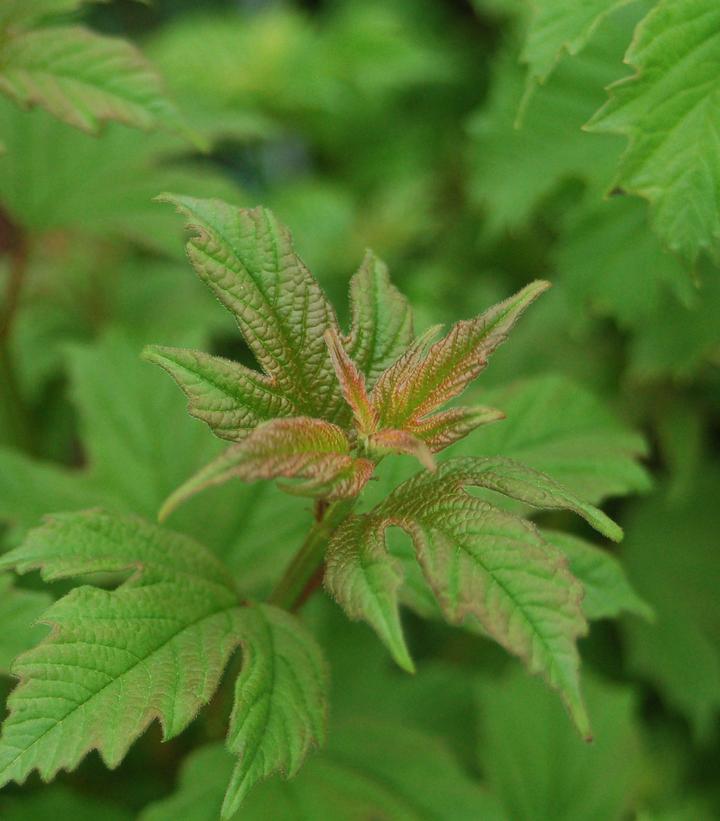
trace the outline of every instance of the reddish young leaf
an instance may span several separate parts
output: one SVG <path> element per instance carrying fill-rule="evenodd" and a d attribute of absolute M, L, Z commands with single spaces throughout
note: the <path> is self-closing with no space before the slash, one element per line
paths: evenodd
<path fill-rule="evenodd" d="M 431 452 L 426 443 L 406 431 L 391 429 L 385 429 L 371 435 L 368 439 L 368 447 L 371 454 L 383 455 L 389 453 L 403 454 L 413 456 L 428 470 L 432 472 L 436 470 L 436 464 Z"/>
<path fill-rule="evenodd" d="M 428 415 L 464 390 L 467 385 L 484 369 L 491 354 L 505 339 L 517 320 L 528 306 L 549 287 L 549 282 L 537 281 L 527 286 L 514 296 L 496 305 L 475 319 L 458 322 L 445 337 L 433 344 L 424 356 L 424 346 L 418 341 L 393 365 L 381 375 L 371 394 L 371 400 L 381 426 L 406 430 L 422 438 L 423 427 L 429 425 L 430 439 L 435 435 L 434 420 Z M 448 435 L 453 441 L 459 437 L 462 424 L 455 429 L 456 436 Z M 442 442 L 442 432 L 437 435 L 436 443 Z"/>
<path fill-rule="evenodd" d="M 330 354 L 331 360 L 345 399 L 352 411 L 356 428 L 360 434 L 369 434 L 376 430 L 377 422 L 376 415 L 370 403 L 366 388 L 364 377 L 347 353 L 337 332 L 334 328 L 329 328 L 325 333 L 325 338 Z"/>
<path fill-rule="evenodd" d="M 350 453 L 350 444 L 344 431 L 330 422 L 304 417 L 277 419 L 260 425 L 243 441 L 232 446 L 174 492 L 163 505 L 159 515 L 162 521 L 179 505 L 203 489 L 223 483 L 234 478 L 246 481 L 284 477 L 306 479 L 304 483 L 282 486 L 287 492 L 333 500 L 356 496 L 371 476 L 374 466 L 371 460 L 353 457 Z"/>

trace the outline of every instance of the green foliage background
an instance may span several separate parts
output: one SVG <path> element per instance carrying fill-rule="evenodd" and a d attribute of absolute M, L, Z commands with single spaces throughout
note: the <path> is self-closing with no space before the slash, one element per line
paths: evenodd
<path fill-rule="evenodd" d="M 167 190 L 251 206 L 262 202 L 293 230 L 298 250 L 347 320 L 347 280 L 369 246 L 384 259 L 424 326 L 470 316 L 540 276 L 554 283 L 473 388 L 473 400 L 503 409 L 509 419 L 462 442 L 456 453 L 512 455 L 564 482 L 588 502 L 602 502 L 627 533 L 617 549 L 632 587 L 616 587 L 617 599 L 585 597 L 598 620 L 580 646 L 595 743 L 585 746 L 555 698 L 481 637 L 408 615 L 406 625 L 419 673 L 412 678 L 395 669 L 374 636 L 319 595 L 307 604 L 306 618 L 332 664 L 332 707 L 329 742 L 290 783 L 273 779 L 253 791 L 238 817 L 252 819 L 459 819 L 711 819 L 720 816 L 720 557 L 719 552 L 720 272 L 717 267 L 720 174 L 712 147 L 719 119 L 717 15 L 703 13 L 701 0 L 677 0 L 705 44 L 705 62 L 694 60 L 690 44 L 677 82 L 693 89 L 692 115 L 663 106 L 674 86 L 623 83 L 608 95 L 604 88 L 658 58 L 642 39 L 675 31 L 669 2 L 562 2 L 560 27 L 548 2 L 537 2 L 535 18 L 522 0 L 356 0 L 116 3 L 85 5 L 71 20 L 136 43 L 158 68 L 183 120 L 182 130 L 144 132 L 110 121 L 97 137 L 72 128 L 39 108 L 27 112 L 0 98 L 0 211 L 4 230 L 21 234 L 28 250 L 22 293 L 0 353 L 0 550 L 10 549 L 46 513 L 100 506 L 153 519 L 165 497 L 220 449 L 205 427 L 188 416 L 179 390 L 138 356 L 148 342 L 196 346 L 252 364 L 237 332 L 183 260 L 181 222 L 152 197 Z M 0 793 L 2 818 L 215 819 L 233 762 L 221 746 L 232 696 L 228 687 L 183 735 L 163 745 L 155 727 L 136 744 L 119 770 L 106 771 L 94 755 L 47 787 L 35 778 Z M 309 504 L 264 484 L 216 488 L 179 511 L 172 527 L 199 538 L 227 562 L 250 595 L 266 595 L 312 520 Z M 0 575 L 0 696 L 9 692 L 11 659 L 44 633 L 30 624 L 66 586 Z M 543 515 L 542 527 L 575 529 L 574 561 L 583 562 L 587 529 L 561 514 Z M 3 245 L 0 285 L 11 281 L 12 252 Z M 398 476 L 383 474 L 373 493 L 396 484 Z"/>

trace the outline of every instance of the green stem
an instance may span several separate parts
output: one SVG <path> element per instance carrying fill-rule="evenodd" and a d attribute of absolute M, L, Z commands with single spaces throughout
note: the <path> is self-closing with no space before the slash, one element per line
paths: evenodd
<path fill-rule="evenodd" d="M 355 498 L 332 503 L 327 508 L 321 520 L 315 523 L 302 546 L 296 554 L 268 600 L 271 604 L 290 610 L 296 609 L 302 602 L 304 593 L 323 563 L 327 546 L 330 538 L 335 531 L 349 515 L 356 502 Z"/>

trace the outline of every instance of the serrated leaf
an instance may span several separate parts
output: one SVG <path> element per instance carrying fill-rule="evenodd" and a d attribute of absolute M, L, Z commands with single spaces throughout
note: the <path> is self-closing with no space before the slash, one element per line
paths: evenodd
<path fill-rule="evenodd" d="M 615 417 L 610 410 L 583 387 L 561 375 L 544 375 L 480 393 L 475 396 L 503 410 L 508 418 L 503 423 L 484 429 L 482 435 L 465 440 L 455 447 L 455 453 L 479 455 L 499 455 L 511 457 L 549 475 L 574 491 L 582 499 L 596 503 L 607 497 L 650 490 L 651 480 L 647 472 L 637 460 L 647 453 L 647 446 L 642 436 L 629 428 Z"/>
<path fill-rule="evenodd" d="M 537 89 L 527 104 L 519 125 L 517 117 L 525 88 L 526 72 L 520 64 L 516 50 L 510 48 L 499 58 L 487 104 L 480 108 L 470 123 L 472 141 L 471 194 L 486 209 L 489 230 L 495 232 L 519 227 L 530 218 L 546 197 L 569 180 L 580 180 L 605 187 L 615 170 L 622 148 L 622 139 L 613 135 L 587 133 L 581 128 L 605 100 L 603 88 L 621 76 L 623 55 L 630 37 L 630 30 L 620 21 L 608 20 L 582 53 L 570 61 L 563 62 L 544 86 Z"/>
<path fill-rule="evenodd" d="M 70 26 L 27 31 L 14 36 L 4 45 L 0 67 L 0 90 L 25 107 L 39 105 L 61 120 L 91 134 L 98 134 L 104 122 L 112 120 L 146 130 L 162 127 L 175 131 L 182 130 L 179 113 L 167 98 L 159 75 L 134 46 L 123 40 L 97 35 L 84 28 Z"/>
<path fill-rule="evenodd" d="M 162 199 L 173 204 L 185 215 L 194 234 L 187 246 L 189 256 L 198 274 L 235 318 L 248 345 L 277 390 L 292 398 L 301 415 L 331 419 L 344 407 L 324 339 L 325 330 L 336 325 L 334 313 L 319 286 L 295 252 L 289 231 L 265 208 L 239 209 L 218 200 L 203 200 L 165 194 Z"/>
<path fill-rule="evenodd" d="M 422 571 L 447 619 L 458 624 L 468 617 L 477 618 L 486 632 L 512 653 L 523 658 L 532 673 L 542 673 L 552 687 L 558 690 L 582 734 L 588 735 L 589 727 L 579 690 L 578 675 L 579 660 L 574 641 L 587 629 L 581 609 L 582 587 L 569 572 L 562 553 L 547 543 L 530 523 L 468 494 L 462 488 L 468 485 L 484 487 L 547 509 L 572 509 L 609 537 L 619 538 L 621 530 L 602 513 L 586 505 L 545 476 L 506 459 L 454 459 L 442 464 L 436 474 L 422 473 L 405 482 L 368 514 L 350 517 L 331 538 L 327 559 L 329 589 L 353 618 L 362 617 L 375 627 L 392 652 L 402 659 L 402 647 L 397 638 L 398 563 L 388 559 L 391 566 L 382 570 L 375 565 L 382 561 L 382 534 L 388 526 L 399 526 L 412 538 Z"/>
<path fill-rule="evenodd" d="M 297 412 L 290 397 L 277 391 L 269 377 L 236 362 L 199 351 L 161 346 L 147 346 L 142 355 L 148 361 L 159 365 L 172 376 L 189 399 L 189 412 L 195 417 L 205 422 L 219 437 L 233 441 L 240 441 L 261 423 L 279 417 L 296 416 Z"/>
<path fill-rule="evenodd" d="M 432 452 L 438 452 L 463 438 L 480 426 L 505 419 L 504 412 L 485 406 L 469 406 L 456 408 L 434 414 L 426 420 L 420 420 L 416 426 L 416 433 Z"/>
<path fill-rule="evenodd" d="M 381 457 L 390 453 L 409 455 L 415 457 L 424 468 L 432 472 L 436 469 L 435 460 L 429 447 L 422 439 L 404 430 L 398 430 L 390 428 L 386 428 L 369 436 L 367 441 L 370 453 L 376 454 Z"/>
<path fill-rule="evenodd" d="M 382 529 L 375 526 L 369 517 L 352 517 L 336 534 L 328 551 L 324 576 L 324 583 L 327 590 L 343 608 L 348 617 L 353 620 L 366 620 L 373 628 L 389 650 L 393 658 L 401 668 L 409 672 L 414 672 L 415 668 L 406 645 L 399 614 L 398 597 L 404 578 L 403 569 L 399 562 L 388 555 L 384 545 Z"/>
<path fill-rule="evenodd" d="M 521 58 L 528 66 L 528 87 L 535 83 L 544 83 L 565 52 L 570 55 L 577 55 L 584 47 L 605 18 L 614 10 L 628 4 L 634 0 L 533 0 L 533 12 L 527 32 Z"/>
<path fill-rule="evenodd" d="M 421 431 L 434 422 L 431 414 L 441 406 L 462 392 L 484 369 L 491 354 L 503 342 L 518 319 L 530 304 L 549 287 L 549 282 L 537 281 L 527 286 L 512 297 L 494 306 L 474 319 L 457 322 L 446 336 L 432 345 L 423 356 L 420 347 L 414 347 L 380 376 L 371 394 L 371 402 L 380 426 L 405 430 L 421 439 Z"/>
<path fill-rule="evenodd" d="M 34 768 L 48 781 L 61 769 L 73 770 L 89 751 L 97 748 L 108 767 L 118 766 L 131 744 L 157 717 L 167 739 L 181 732 L 214 693 L 227 659 L 239 641 L 239 600 L 225 569 L 210 553 L 189 538 L 160 529 L 141 520 L 92 512 L 60 515 L 30 533 L 23 545 L 0 559 L 0 568 L 12 566 L 23 572 L 40 567 L 46 581 L 102 571 L 135 573 L 113 592 L 87 586 L 78 587 L 54 604 L 43 618 L 55 628 L 49 638 L 17 660 L 12 671 L 22 680 L 8 700 L 9 711 L 0 740 L 0 785 L 14 779 L 21 783 Z"/>
<path fill-rule="evenodd" d="M 639 25 L 624 60 L 637 70 L 635 75 L 615 83 L 610 90 L 610 99 L 588 124 L 589 129 L 598 132 L 623 134 L 629 138 L 628 148 L 622 157 L 615 185 L 646 198 L 651 202 L 655 230 L 668 246 L 694 261 L 703 248 L 717 254 L 720 235 L 720 219 L 716 205 L 720 188 L 720 163 L 717 159 L 717 132 L 715 126 L 720 110 L 720 7 L 712 0 L 662 0 Z"/>
<path fill-rule="evenodd" d="M 228 733 L 228 748 L 241 757 L 231 776 L 222 809 L 223 818 L 231 818 L 252 786 L 277 771 L 290 779 L 296 774 L 310 749 L 323 744 L 326 737 L 328 674 L 321 650 L 313 638 L 292 615 L 270 605 L 254 605 L 244 609 L 241 622 L 243 655 L 243 666 L 235 687 L 235 700 Z"/>
<path fill-rule="evenodd" d="M 569 567 L 574 576 L 582 583 L 584 591 L 582 606 L 583 611 L 589 620 L 612 618 L 617 618 L 624 612 L 639 616 L 651 622 L 653 617 L 653 610 L 636 592 L 628 580 L 621 564 L 616 557 L 607 551 L 579 537 L 558 531 L 543 529 L 542 534 L 545 539 L 560 550 L 567 558 Z"/>
<path fill-rule="evenodd" d="M 386 265 L 368 250 L 360 268 L 351 279 L 350 290 L 352 324 L 350 332 L 343 341 L 348 354 L 365 376 L 371 388 L 378 376 L 398 358 L 409 346 L 413 339 L 413 329 L 412 310 L 407 300 L 391 282 Z"/>
<path fill-rule="evenodd" d="M 46 632 L 37 622 L 41 614 L 50 604 L 52 600 L 48 593 L 22 589 L 13 586 L 12 575 L 0 572 L 0 676 L 9 674 L 13 660 L 21 653 L 37 642 Z"/>
<path fill-rule="evenodd" d="M 582 744 L 570 727 L 556 701 L 537 683 L 515 670 L 497 679 L 480 681 L 477 687 L 479 723 L 477 741 L 478 759 L 491 787 L 500 800 L 506 817 L 519 821 L 537 821 L 551 818 L 555 821 L 609 821 L 632 813 L 637 799 L 638 779 L 642 779 L 643 761 L 635 692 L 631 688 L 587 677 L 584 687 L 595 730 L 593 745 Z"/>
<path fill-rule="evenodd" d="M 301 483 L 282 486 L 288 492 L 333 500 L 352 497 L 358 494 L 372 474 L 375 465 L 368 459 L 353 457 L 350 452 L 350 443 L 344 431 L 332 423 L 305 417 L 284 418 L 262 423 L 243 441 L 232 446 L 181 486 L 166 500 L 159 514 L 161 520 L 167 517 L 174 509 L 200 491 L 236 478 L 246 482 L 280 477 L 303 479 Z"/>
<path fill-rule="evenodd" d="M 353 415 L 355 429 L 364 436 L 376 430 L 378 421 L 376 412 L 372 406 L 367 392 L 365 377 L 346 351 L 338 333 L 333 327 L 325 331 L 325 338 L 333 367 L 342 391 L 343 396 Z"/>

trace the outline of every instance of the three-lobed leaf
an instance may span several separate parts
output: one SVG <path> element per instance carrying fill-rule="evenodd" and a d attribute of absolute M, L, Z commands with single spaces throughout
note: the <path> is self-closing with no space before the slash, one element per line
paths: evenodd
<path fill-rule="evenodd" d="M 583 736 L 590 732 L 580 693 L 578 677 L 579 658 L 574 642 L 587 628 L 581 608 L 582 587 L 568 570 L 564 555 L 545 540 L 531 523 L 468 494 L 462 487 L 469 485 L 487 488 L 540 508 L 573 510 L 610 538 L 619 539 L 622 531 L 604 515 L 545 476 L 508 459 L 456 459 L 443 463 L 435 474 L 421 473 L 399 486 L 389 497 L 366 515 L 351 516 L 332 538 L 328 552 L 325 585 L 351 617 L 368 620 L 403 668 L 411 666 L 399 623 L 398 602 L 403 573 L 400 565 L 384 548 L 384 530 L 396 525 L 410 534 L 422 572 L 448 621 L 459 623 L 468 618 L 477 619 L 484 630 L 510 652 L 521 657 L 533 673 L 542 673 L 553 688 L 558 690 Z"/>
<path fill-rule="evenodd" d="M 1 558 L 0 567 L 14 567 L 22 573 L 40 567 L 46 581 L 99 572 L 133 573 L 115 592 L 86 586 L 76 588 L 49 608 L 43 619 L 54 627 L 50 637 L 18 659 L 12 671 L 22 680 L 8 700 L 9 711 L 0 740 L 0 785 L 12 780 L 22 782 L 34 768 L 48 781 L 61 769 L 72 770 L 91 749 L 97 749 L 108 766 L 114 767 L 121 761 L 133 741 L 157 718 L 167 739 L 181 732 L 213 695 L 228 658 L 239 641 L 239 598 L 222 565 L 206 550 L 187 537 L 165 531 L 135 518 L 93 512 L 59 515 L 29 534 L 25 544 Z"/>

